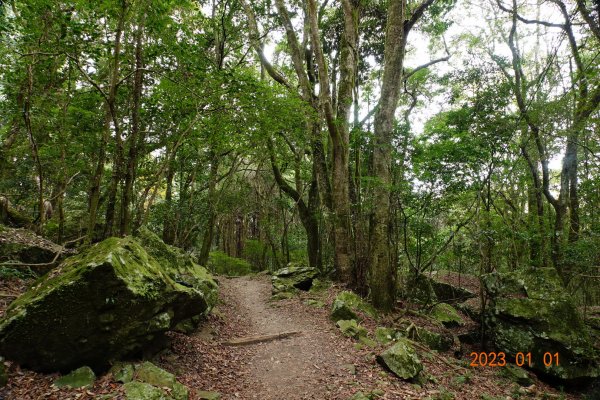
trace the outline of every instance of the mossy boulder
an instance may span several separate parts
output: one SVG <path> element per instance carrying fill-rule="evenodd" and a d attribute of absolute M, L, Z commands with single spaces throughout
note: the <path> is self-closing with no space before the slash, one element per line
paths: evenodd
<path fill-rule="evenodd" d="M 454 307 L 446 303 L 438 303 L 431 309 L 430 314 L 431 317 L 440 322 L 447 327 L 455 327 L 464 325 L 464 322 Z"/>
<path fill-rule="evenodd" d="M 340 320 L 336 322 L 336 324 L 340 330 L 345 336 L 350 337 L 357 339 L 363 336 L 366 337 L 368 332 L 365 328 L 359 325 L 356 320 Z"/>
<path fill-rule="evenodd" d="M 600 371 L 597 361 L 597 352 L 593 347 L 589 332 L 580 314 L 562 286 L 562 282 L 554 268 L 538 268 L 519 272 L 486 274 L 481 279 L 490 300 L 484 316 L 484 321 L 492 346 L 506 353 L 508 358 L 514 358 L 518 352 L 531 352 L 531 369 L 548 377 L 571 383 L 589 380 L 600 376 Z M 559 353 L 559 365 L 552 364 L 549 368 L 544 365 L 543 359 L 545 353 Z"/>
<path fill-rule="evenodd" d="M 336 297 L 333 302 L 330 316 L 333 321 L 359 319 L 359 314 L 362 313 L 374 318 L 376 318 L 377 314 L 376 310 L 359 296 L 353 292 L 347 291 L 341 291 Z"/>
<path fill-rule="evenodd" d="M 308 291 L 312 288 L 313 282 L 319 274 L 317 270 L 302 263 L 290 262 L 287 267 L 278 270 L 274 272 L 271 278 L 273 287 L 271 293 L 276 294 L 282 292 L 295 292 L 298 290 Z"/>
<path fill-rule="evenodd" d="M 57 387 L 68 387 L 75 388 L 88 387 L 93 385 L 96 379 L 96 376 L 94 372 L 90 367 L 85 366 L 77 369 L 68 374 L 61 377 L 57 379 L 53 384 Z"/>
<path fill-rule="evenodd" d="M 110 238 L 65 261 L 57 268 L 38 280 L 28 291 L 11 303 L 0 323 L 0 353 L 26 367 L 40 371 L 68 370 L 83 365 L 102 368 L 112 361 L 137 353 L 160 340 L 165 332 L 181 321 L 204 313 L 211 308 L 216 298 L 216 285 L 205 270 L 198 266 L 186 270 L 186 281 L 176 282 L 179 265 L 160 261 L 150 255 L 135 238 Z"/>
<path fill-rule="evenodd" d="M 396 375 L 403 379 L 408 380 L 416 378 L 423 369 L 423 366 L 412 344 L 406 338 L 399 338 L 395 344 L 377 356 L 377 361 Z"/>

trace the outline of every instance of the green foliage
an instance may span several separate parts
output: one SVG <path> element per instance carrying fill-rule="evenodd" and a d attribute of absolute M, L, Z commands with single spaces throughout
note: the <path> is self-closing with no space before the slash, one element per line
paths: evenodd
<path fill-rule="evenodd" d="M 252 266 L 245 260 L 237 258 L 231 257 L 220 251 L 212 251 L 209 256 L 208 267 L 211 272 L 222 275 L 233 276 L 241 276 L 246 275 L 252 272 Z"/>

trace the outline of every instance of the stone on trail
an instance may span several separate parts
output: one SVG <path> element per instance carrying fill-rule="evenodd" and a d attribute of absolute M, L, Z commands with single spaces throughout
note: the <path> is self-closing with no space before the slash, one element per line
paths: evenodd
<path fill-rule="evenodd" d="M 482 282 L 490 300 L 489 304 L 486 308 L 484 320 L 491 344 L 498 351 L 506 352 L 508 359 L 514 359 L 518 352 L 531 353 L 531 369 L 548 377 L 575 384 L 581 381 L 591 380 L 600 376 L 600 371 L 597 359 L 597 353 L 593 346 L 586 326 L 581 315 L 564 289 L 560 278 L 554 268 L 537 268 L 525 271 L 506 273 L 494 273 L 482 276 Z M 545 354 L 553 355 L 559 353 L 558 365 L 554 362 L 547 368 L 543 362 Z"/>
<path fill-rule="evenodd" d="M 394 345 L 377 356 L 377 361 L 396 375 L 401 378 L 407 380 L 415 378 L 423 370 L 423 366 L 417 355 L 416 351 L 408 339 L 400 338 Z"/>
<path fill-rule="evenodd" d="M 336 322 L 340 320 L 346 320 L 359 319 L 358 313 L 361 312 L 371 317 L 376 318 L 377 314 L 374 308 L 355 293 L 348 291 L 343 291 L 337 295 L 332 305 L 331 315 L 331 319 Z"/>
<path fill-rule="evenodd" d="M 195 396 L 199 399 L 204 400 L 220 400 L 221 398 L 221 394 L 217 392 L 205 391 L 197 391 Z"/>
<path fill-rule="evenodd" d="M 11 303 L 0 323 L 0 353 L 26 367 L 40 371 L 69 370 L 84 365 L 100 368 L 107 366 L 110 362 L 139 352 L 162 339 L 164 333 L 183 320 L 206 313 L 215 303 L 217 285 L 203 268 L 192 263 L 180 265 L 176 256 L 156 258 L 148 254 L 136 238 L 109 238 L 66 260 L 58 267 L 37 281 L 28 291 Z"/>
<path fill-rule="evenodd" d="M 313 282 L 319 274 L 315 268 L 310 267 L 298 262 L 290 262 L 287 267 L 278 270 L 274 272 L 271 279 L 273 284 L 272 293 L 275 295 L 281 292 L 288 292 L 293 293 L 299 290 L 307 291 L 311 289 Z"/>
<path fill-rule="evenodd" d="M 450 305 L 446 303 L 437 303 L 432 309 L 430 313 L 431 317 L 440 322 L 446 327 L 455 327 L 464 325 L 464 322 L 457 312 L 455 308 Z"/>
<path fill-rule="evenodd" d="M 63 387 L 79 388 L 83 387 L 92 386 L 96 380 L 96 376 L 93 371 L 90 367 L 85 366 L 77 369 L 68 374 L 61 377 L 57 379 L 54 383 L 55 386 L 60 388 Z"/>

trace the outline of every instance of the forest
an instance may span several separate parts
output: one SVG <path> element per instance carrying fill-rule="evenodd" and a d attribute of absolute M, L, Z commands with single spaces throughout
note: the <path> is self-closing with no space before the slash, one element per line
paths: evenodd
<path fill-rule="evenodd" d="M 589 0 L 0 0 L 0 399 L 368 399 L 600 399 L 600 1 Z"/>

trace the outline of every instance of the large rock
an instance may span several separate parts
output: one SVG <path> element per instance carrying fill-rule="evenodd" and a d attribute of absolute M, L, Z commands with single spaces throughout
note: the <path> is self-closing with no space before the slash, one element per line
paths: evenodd
<path fill-rule="evenodd" d="M 314 280 L 319 274 L 317 270 L 304 264 L 291 262 L 288 266 L 273 273 L 272 278 L 272 293 L 275 294 L 283 292 L 294 292 L 298 290 L 307 291 L 311 289 Z"/>
<path fill-rule="evenodd" d="M 373 318 L 376 318 L 377 314 L 374 308 L 355 293 L 348 291 L 341 291 L 336 297 L 333 302 L 330 316 L 333 321 L 345 320 L 360 319 L 358 314 L 363 313 Z"/>
<path fill-rule="evenodd" d="M 395 344 L 377 356 L 377 361 L 391 371 L 400 378 L 408 380 L 415 378 L 422 371 L 423 367 L 412 344 L 408 340 L 400 337 Z"/>
<path fill-rule="evenodd" d="M 54 270 L 37 281 L 30 290 L 14 301 L 7 310 L 4 319 L 0 320 L 0 353 L 32 369 L 44 371 L 67 370 L 84 365 L 101 368 L 110 362 L 139 352 L 162 337 L 164 333 L 181 321 L 204 313 L 210 309 L 215 299 L 216 285 L 202 267 L 190 264 L 186 267 L 166 260 L 160 261 L 148 254 L 135 238 L 110 238 L 89 248 L 81 254 L 68 259 Z"/>
<path fill-rule="evenodd" d="M 482 277 L 482 282 L 490 300 L 484 316 L 487 334 L 495 348 L 506 353 L 508 358 L 513 359 L 518 352 L 531 353 L 531 369 L 549 377 L 572 383 L 598 377 L 600 373 L 597 362 L 597 355 L 592 345 L 588 330 L 580 314 L 563 288 L 561 279 L 554 268 L 539 268 L 516 273 L 492 273 Z M 544 353 L 559 354 L 559 365 L 553 364 L 548 368 L 543 363 Z"/>

